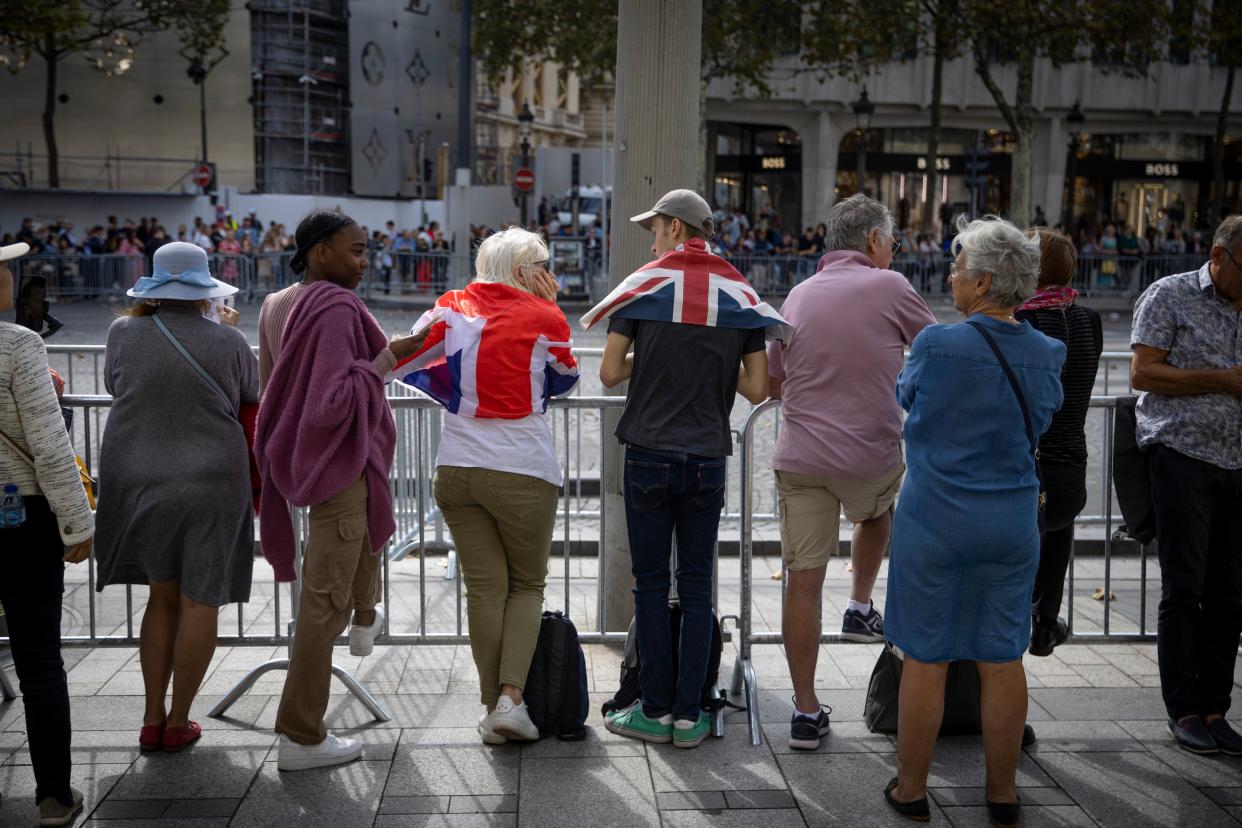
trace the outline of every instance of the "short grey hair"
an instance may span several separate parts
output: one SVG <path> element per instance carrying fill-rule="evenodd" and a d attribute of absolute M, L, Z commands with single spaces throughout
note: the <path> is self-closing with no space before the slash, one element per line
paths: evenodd
<path fill-rule="evenodd" d="M 528 267 L 549 258 L 548 246 L 541 236 L 518 227 L 510 227 L 487 237 L 479 247 L 476 257 L 476 281 L 505 284 L 523 290 L 527 289 L 517 282 L 513 275 L 514 268 Z"/>
<path fill-rule="evenodd" d="M 1217 228 L 1213 240 L 1213 247 L 1221 246 L 1232 251 L 1238 243 L 1242 241 L 1242 215 L 1233 215 L 1224 219 Z"/>
<path fill-rule="evenodd" d="M 966 260 L 966 270 L 975 274 L 989 273 L 992 277 L 987 299 L 999 307 L 1014 308 L 1036 293 L 1040 269 L 1040 248 L 1038 236 L 1029 237 L 1011 222 L 992 215 L 969 222 L 962 215 L 957 222 L 958 234 L 951 245 L 954 255 L 964 251 Z"/>
<path fill-rule="evenodd" d="M 878 229 L 885 235 L 891 235 L 893 230 L 893 218 L 887 207 L 879 201 L 860 193 L 836 203 L 831 209 L 826 223 L 825 244 L 826 251 L 848 250 L 867 251 L 868 239 L 872 231 Z"/>

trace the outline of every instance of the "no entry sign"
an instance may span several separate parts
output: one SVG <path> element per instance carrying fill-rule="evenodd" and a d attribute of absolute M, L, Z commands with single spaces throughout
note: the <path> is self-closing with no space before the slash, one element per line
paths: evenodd
<path fill-rule="evenodd" d="M 192 179 L 195 185 L 201 189 L 205 189 L 212 183 L 214 176 L 212 167 L 209 163 L 201 162 L 194 167 Z"/>
<path fill-rule="evenodd" d="M 530 168 L 522 167 L 515 170 L 512 177 L 512 184 L 515 189 L 521 192 L 529 192 L 533 191 L 535 184 L 535 177 L 534 173 Z"/>

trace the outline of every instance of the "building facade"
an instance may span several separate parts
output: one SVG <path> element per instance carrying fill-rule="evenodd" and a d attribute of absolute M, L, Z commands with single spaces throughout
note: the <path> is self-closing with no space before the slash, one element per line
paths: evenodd
<path fill-rule="evenodd" d="M 713 80 L 708 89 L 708 178 L 717 207 L 777 215 L 783 227 L 799 229 L 823 220 L 834 201 L 858 191 L 859 121 L 852 107 L 865 87 L 875 108 L 866 137 L 866 190 L 885 202 L 903 227 L 918 229 L 929 201 L 936 229 L 951 212 L 1005 212 L 1009 207 L 1009 174 L 1013 143 L 994 101 L 965 58 L 944 66 L 942 125 L 938 145 L 936 193 L 928 192 L 927 158 L 933 66 L 930 57 L 883 66 L 859 84 L 839 77 L 822 81 L 788 60 L 775 68 L 772 99 L 736 99 L 731 80 Z M 1038 206 L 1052 224 L 1058 222 L 1068 206 L 1072 171 L 1074 221 L 1096 224 L 1111 220 L 1142 229 L 1171 219 L 1189 224 L 1207 218 L 1212 186 L 1211 150 L 1227 73 L 1204 60 L 1183 65 L 1153 64 L 1146 79 L 1130 79 L 1084 62 L 1057 69 L 1041 61 L 1035 73 L 1032 216 Z M 1242 211 L 1242 82 L 1234 89 L 1225 147 L 1225 206 Z M 1067 117 L 1077 102 L 1085 119 L 1074 142 Z M 996 80 L 1011 93 L 1016 81 L 1012 68 L 1000 67 Z"/>

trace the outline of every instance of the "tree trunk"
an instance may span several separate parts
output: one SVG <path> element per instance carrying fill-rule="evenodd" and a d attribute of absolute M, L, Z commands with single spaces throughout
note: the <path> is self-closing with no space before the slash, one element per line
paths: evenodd
<path fill-rule="evenodd" d="M 1221 220 L 1223 211 L 1224 189 L 1224 139 L 1237 66 L 1231 63 L 1227 70 L 1226 83 L 1218 115 L 1212 155 L 1214 177 L 1211 219 L 1213 226 Z"/>
<path fill-rule="evenodd" d="M 1031 212 L 1031 186 L 1033 159 L 1032 144 L 1033 132 L 1030 115 L 1033 90 L 1034 52 L 1027 52 L 1018 57 L 1016 99 L 1013 109 L 1016 123 L 1015 142 L 1011 171 L 1011 187 L 1009 219 L 1020 228 L 1029 227 Z"/>
<path fill-rule="evenodd" d="M 702 0 L 619 0 L 616 73 L 616 107 L 614 216 L 627 217 L 646 211 L 667 191 L 692 185 L 706 160 L 700 149 L 700 126 L 683 114 L 696 111 L 701 104 Z M 601 538 L 601 588 L 603 592 L 603 630 L 626 631 L 633 615 L 632 579 L 622 485 L 623 457 L 620 444 L 612 436 L 619 418 L 619 407 L 604 410 L 604 440 L 601 476 L 602 512 L 607 515 Z M 651 236 L 638 225 L 621 219 L 614 227 L 610 281 L 613 287 L 650 260 Z M 625 394 L 624 384 L 608 391 L 616 396 Z"/>
<path fill-rule="evenodd" d="M 938 171 L 937 164 L 939 135 L 941 125 L 942 105 L 943 67 L 945 59 L 945 36 L 944 27 L 948 24 L 937 17 L 935 25 L 934 58 L 931 103 L 931 118 L 927 150 L 927 200 L 924 206 L 922 225 L 923 232 L 928 233 L 932 232 L 935 219 L 938 213 Z"/>
<path fill-rule="evenodd" d="M 59 156 L 55 133 L 54 118 L 57 96 L 57 71 L 58 55 L 52 47 L 52 38 L 50 34 L 45 41 L 46 49 L 43 54 L 46 66 L 45 89 L 45 101 L 42 116 L 42 125 L 47 155 L 48 171 L 48 187 L 59 188 Z"/>

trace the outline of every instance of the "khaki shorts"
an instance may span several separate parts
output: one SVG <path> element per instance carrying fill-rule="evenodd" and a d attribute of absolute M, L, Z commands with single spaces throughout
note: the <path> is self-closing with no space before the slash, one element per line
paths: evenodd
<path fill-rule="evenodd" d="M 865 480 L 808 475 L 777 470 L 778 506 L 783 559 L 786 568 L 792 570 L 807 570 L 824 566 L 839 548 L 840 517 L 842 508 L 848 520 L 855 523 L 879 517 L 891 509 L 904 476 L 905 466 L 901 464 L 891 472 L 877 478 Z"/>

